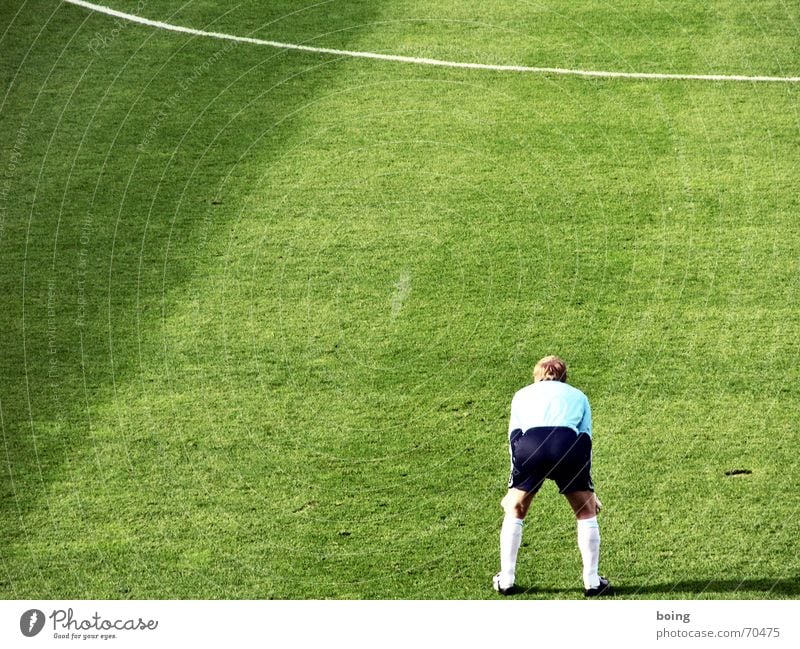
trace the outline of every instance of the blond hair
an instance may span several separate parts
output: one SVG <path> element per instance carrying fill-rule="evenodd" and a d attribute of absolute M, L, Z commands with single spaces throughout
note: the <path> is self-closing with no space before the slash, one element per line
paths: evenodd
<path fill-rule="evenodd" d="M 565 362 L 558 356 L 551 355 L 545 357 L 538 361 L 534 368 L 533 375 L 534 382 L 546 380 L 553 380 L 563 382 L 567 382 L 567 367 Z"/>

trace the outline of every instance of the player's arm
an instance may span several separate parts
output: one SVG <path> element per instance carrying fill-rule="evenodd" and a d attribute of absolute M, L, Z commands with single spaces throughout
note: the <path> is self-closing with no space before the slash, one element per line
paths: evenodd
<path fill-rule="evenodd" d="M 592 416 L 591 407 L 587 398 L 584 394 L 584 405 L 582 418 L 578 425 L 578 429 L 579 433 L 588 433 L 591 437 L 592 431 Z"/>
<path fill-rule="evenodd" d="M 513 431 L 523 431 L 519 410 L 519 406 L 516 397 L 512 401 L 511 405 L 509 422 L 508 433 L 508 437 L 510 442 L 514 440 Z"/>

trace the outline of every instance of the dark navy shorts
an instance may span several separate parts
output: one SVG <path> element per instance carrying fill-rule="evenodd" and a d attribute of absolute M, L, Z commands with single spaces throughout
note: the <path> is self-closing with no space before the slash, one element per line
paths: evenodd
<path fill-rule="evenodd" d="M 523 432 L 520 428 L 511 432 L 510 439 L 512 458 L 512 469 L 508 487 L 534 493 L 539 490 L 546 479 L 555 480 L 561 495 L 577 491 L 594 491 L 591 475 L 592 445 L 591 437 L 585 433 L 578 434 L 569 427 L 548 427 L 531 428 Z"/>

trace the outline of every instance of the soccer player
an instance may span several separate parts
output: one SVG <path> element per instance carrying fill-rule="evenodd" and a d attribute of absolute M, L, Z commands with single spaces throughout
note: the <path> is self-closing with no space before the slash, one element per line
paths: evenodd
<path fill-rule="evenodd" d="M 532 499 L 547 478 L 554 480 L 574 511 L 577 519 L 577 541 L 583 563 L 584 596 L 591 597 L 613 594 L 608 580 L 598 574 L 600 536 L 597 518 L 601 505 L 595 494 L 590 472 L 592 456 L 592 425 L 590 405 L 585 393 L 567 384 L 567 366 L 558 356 L 546 356 L 536 364 L 533 374 L 534 383 L 519 390 L 512 399 L 509 432 L 511 467 L 508 492 L 500 503 L 505 513 L 500 534 L 500 572 L 493 577 L 493 588 L 502 595 L 512 594 L 515 581 L 516 563 L 522 537 L 523 523 Z"/>

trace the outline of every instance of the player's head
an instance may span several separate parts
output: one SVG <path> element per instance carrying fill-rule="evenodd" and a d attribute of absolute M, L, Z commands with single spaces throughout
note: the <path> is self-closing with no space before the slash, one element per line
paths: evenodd
<path fill-rule="evenodd" d="M 547 380 L 551 380 L 563 382 L 567 382 L 567 368 L 566 364 L 560 357 L 551 355 L 545 357 L 538 361 L 534 368 L 533 375 L 534 382 Z"/>

